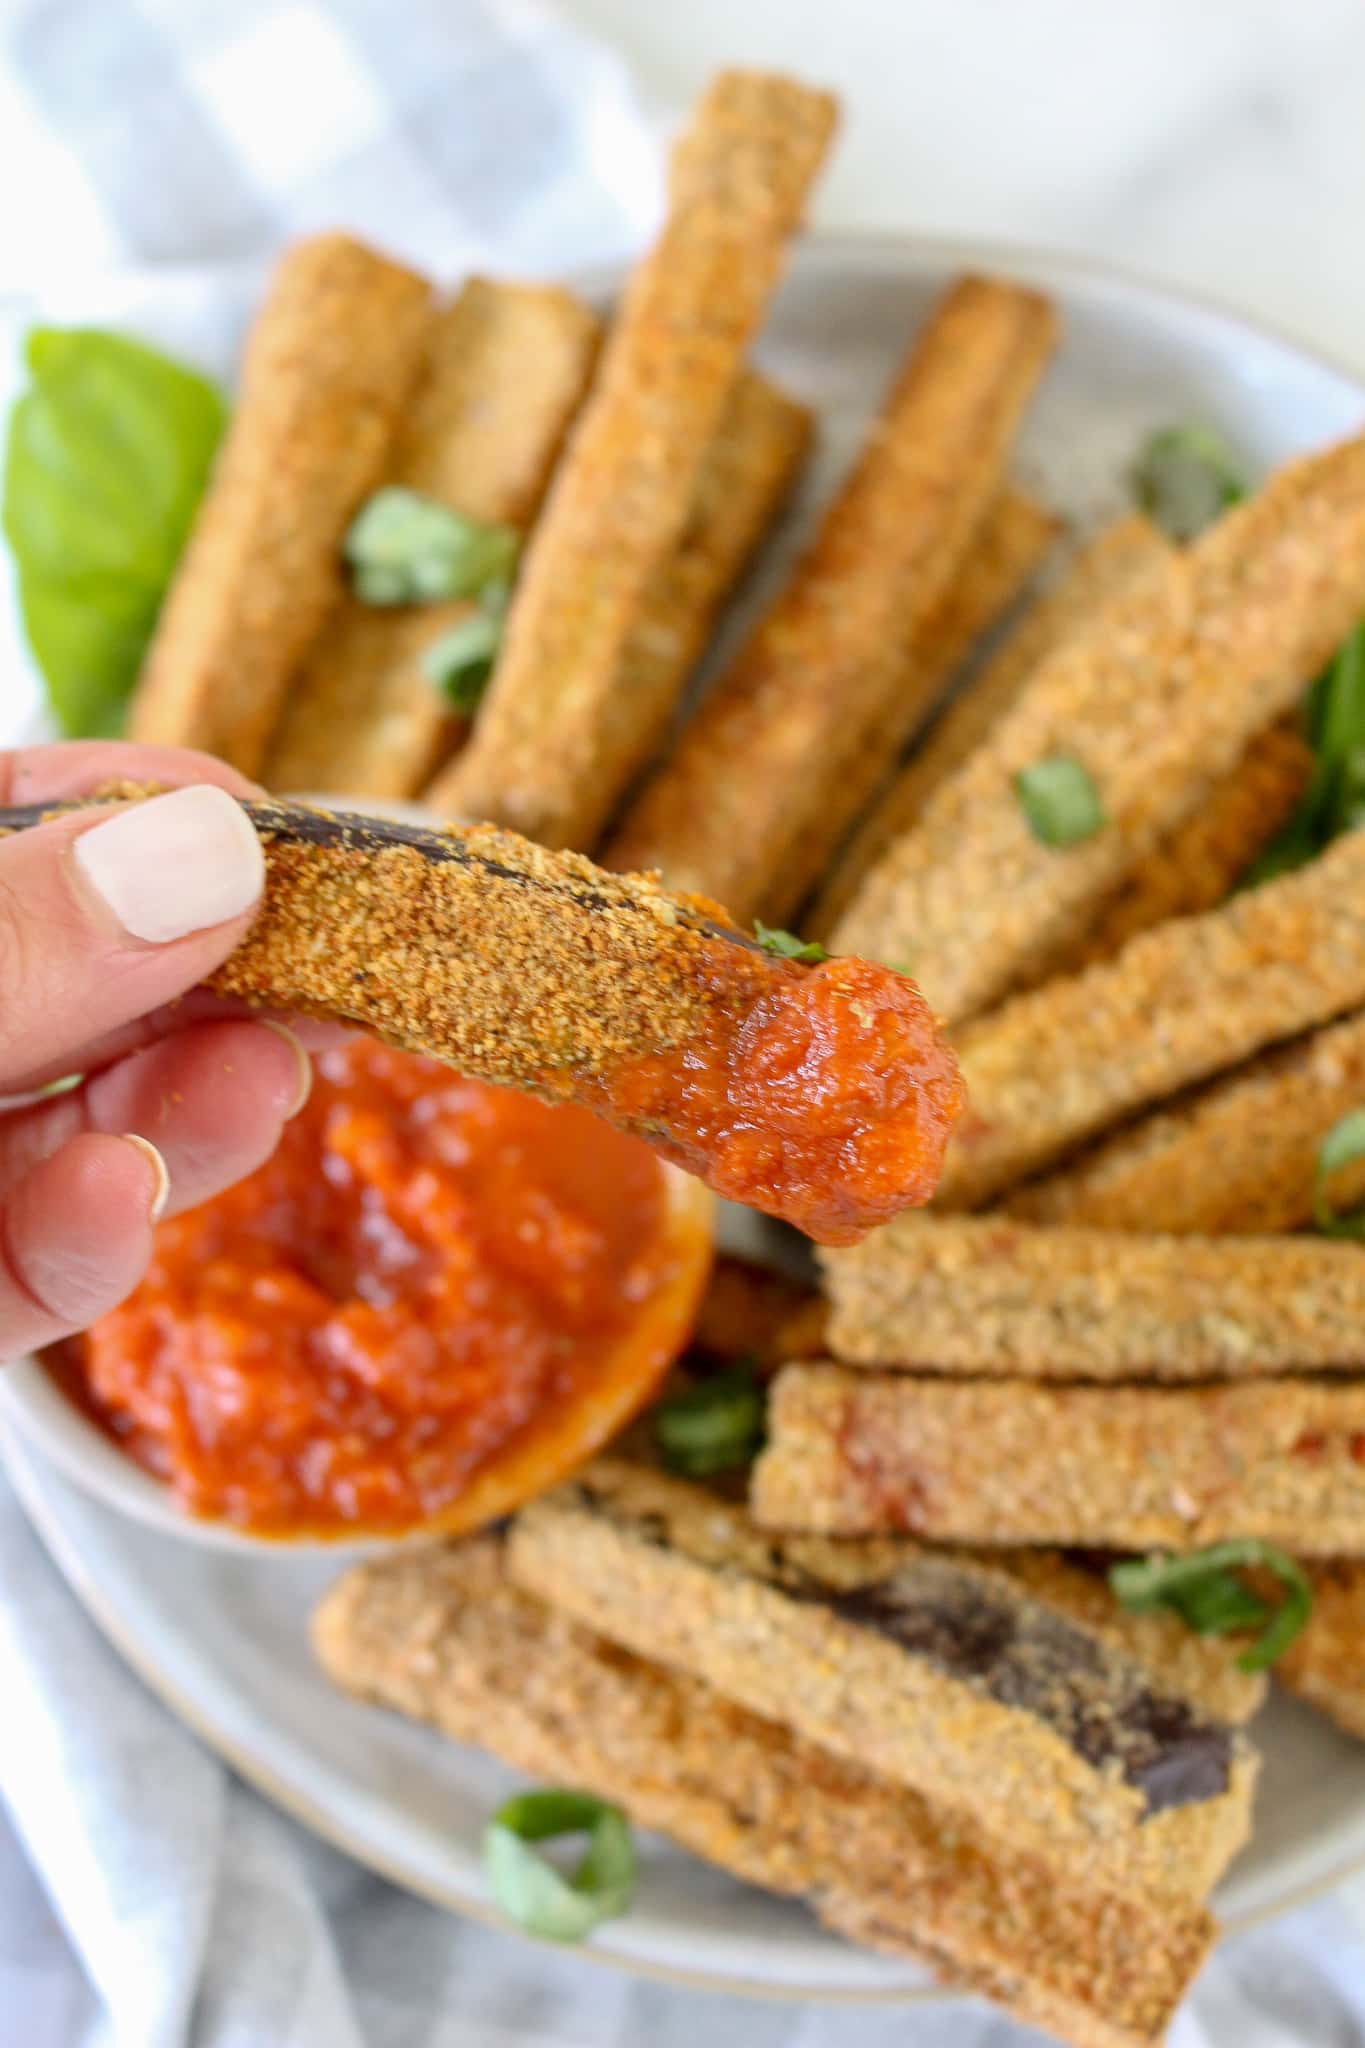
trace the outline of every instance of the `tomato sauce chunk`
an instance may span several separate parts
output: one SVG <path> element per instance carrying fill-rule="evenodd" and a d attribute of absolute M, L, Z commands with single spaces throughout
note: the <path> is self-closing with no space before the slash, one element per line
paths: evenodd
<path fill-rule="evenodd" d="M 269 1535 L 403 1530 L 440 1512 L 548 1405 L 571 1402 L 675 1274 L 666 1221 L 666 1169 L 644 1146 L 577 1108 L 557 1108 L 459 1077 L 441 1064 L 359 1041 L 319 1059 L 315 1091 L 270 1162 L 233 1190 L 158 1228 L 152 1267 L 134 1295 L 73 1346 L 93 1410 L 125 1448 L 172 1488 L 186 1509 Z"/>
<path fill-rule="evenodd" d="M 743 1017 L 728 1040 L 635 1063 L 613 1077 L 608 1096 L 614 1112 L 667 1132 L 664 1149 L 721 1194 L 790 1221 L 824 1244 L 848 1244 L 901 1210 L 928 1202 L 937 1184 L 946 1144 L 966 1098 L 956 1062 L 919 990 L 905 975 L 857 958 L 835 958 L 808 969 L 789 968 Z"/>

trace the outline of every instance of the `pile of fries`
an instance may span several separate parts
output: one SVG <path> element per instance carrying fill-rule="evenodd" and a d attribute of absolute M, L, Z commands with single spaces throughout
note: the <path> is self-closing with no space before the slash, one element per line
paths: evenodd
<path fill-rule="evenodd" d="M 810 417 L 746 362 L 835 121 L 830 99 L 785 80 L 728 73 L 712 86 L 675 151 L 667 223 L 608 328 L 565 291 L 474 280 L 443 310 L 425 281 L 338 237 L 287 256 L 252 338 L 237 419 L 133 708 L 135 738 L 207 746 L 275 788 L 413 798 L 574 850 L 911 973 L 954 1031 L 971 1100 L 936 1204 L 822 1260 L 825 1303 L 724 1267 L 699 1335 L 703 1348 L 771 1378 L 766 1438 L 746 1504 L 626 1459 L 596 1468 L 495 1538 L 397 1555 L 348 1574 L 319 1614 L 319 1651 L 339 1683 L 607 1800 L 738 1874 L 799 1897 L 852 1938 L 924 1956 L 1071 2042 L 1127 2048 L 1159 2039 L 1213 1933 L 1204 1900 L 1248 1830 L 1256 1757 L 1243 1730 L 1265 1687 L 1235 1633 L 1274 1613 L 1267 1593 L 1226 1574 L 1268 1560 L 1319 1606 L 1278 1665 L 1283 1681 L 1365 1736 L 1365 1261 L 1358 1244 L 1324 1231 L 1322 1138 L 1365 1102 L 1365 837 L 1356 829 L 1251 889 L 1237 886 L 1310 793 L 1316 766 L 1297 707 L 1365 609 L 1365 437 L 1295 461 L 1184 544 L 1137 513 L 1057 554 L 1061 522 L 1010 478 L 1011 449 L 1059 334 L 1050 303 L 1005 279 L 963 278 L 916 333 L 859 453 L 785 586 L 688 720 L 678 710 L 716 619 L 801 471 Z M 509 599 L 485 610 L 492 675 L 461 712 L 430 682 L 429 654 L 482 600 L 376 604 L 346 580 L 347 539 L 364 504 L 388 488 L 527 539 Z M 1192 1553 L 1216 1543 L 1197 1612 L 1186 1569 L 1129 1603 L 1057 1551 Z"/>

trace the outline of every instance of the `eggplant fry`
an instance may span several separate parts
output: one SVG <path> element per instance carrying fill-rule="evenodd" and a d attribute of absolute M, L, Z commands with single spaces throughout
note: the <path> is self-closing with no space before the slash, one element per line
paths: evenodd
<path fill-rule="evenodd" d="M 672 708 L 623 690 L 624 655 L 639 626 L 651 585 L 680 544 L 706 459 L 834 128 L 835 102 L 788 79 L 726 71 L 710 87 L 674 152 L 668 218 L 658 244 L 633 277 L 606 345 L 597 384 L 573 435 L 526 559 L 497 668 L 471 742 L 432 794 L 449 815 L 493 819 L 553 846 L 592 847 Z"/>
<path fill-rule="evenodd" d="M 589 383 L 600 339 L 599 319 L 567 291 L 477 278 L 470 279 L 436 324 L 424 375 L 398 438 L 385 481 L 428 495 L 470 520 L 528 531 L 539 509 L 554 463 Z M 415 607 L 375 607 L 349 595 L 327 623 L 288 696 L 261 775 L 272 790 L 401 799 L 416 796 L 454 746 L 465 724 L 421 666 L 425 653 L 475 607 L 465 600 Z"/>
<path fill-rule="evenodd" d="M 1253 736 L 1284 714 L 1358 621 L 1365 582 L 1365 436 L 1286 465 L 1250 501 L 1235 507 L 1159 573 L 1107 602 L 1090 622 L 1038 666 L 990 738 L 932 796 L 916 826 L 889 850 L 832 936 L 835 949 L 910 964 L 937 1010 L 953 1025 L 984 1011 L 1035 976 L 1085 929 L 1124 880 L 1232 772 Z M 1020 776 L 1060 762 L 1085 791 L 1098 820 L 1059 844 L 1040 831 L 1016 785 Z"/>
<path fill-rule="evenodd" d="M 741 918 L 789 909 L 787 874 L 812 881 L 800 850 L 811 832 L 831 851 L 927 708 L 906 684 L 909 652 L 956 576 L 982 519 L 998 493 L 1015 432 L 1055 340 L 1055 320 L 1045 299 L 997 280 L 967 278 L 952 289 L 917 336 L 856 462 L 784 590 L 708 695 L 674 750 L 628 811 L 604 858 L 612 867 L 658 869 L 672 885 L 714 896 Z"/>
<path fill-rule="evenodd" d="M 128 738 L 147 745 L 182 745 L 211 752 L 248 775 L 258 774 L 285 697 L 319 631 L 343 595 L 341 543 L 354 514 L 385 473 L 401 412 L 416 382 L 436 318 L 430 283 L 342 234 L 303 240 L 285 253 L 251 333 L 233 419 L 142 670 L 129 713 Z"/>

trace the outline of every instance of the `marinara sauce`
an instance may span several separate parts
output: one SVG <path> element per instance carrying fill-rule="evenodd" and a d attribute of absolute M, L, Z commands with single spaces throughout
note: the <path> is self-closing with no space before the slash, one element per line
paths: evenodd
<path fill-rule="evenodd" d="M 359 1040 L 318 1060 L 315 1090 L 269 1162 L 236 1188 L 157 1229 L 154 1259 L 141 1286 L 74 1346 L 90 1404 L 119 1442 L 193 1511 L 267 1534 L 397 1531 L 420 1522 L 456 1500 L 472 1475 L 550 1404 L 570 1398 L 670 1275 L 664 1168 L 644 1146 L 577 1108 L 557 1108 L 459 1077 L 440 1064 Z"/>

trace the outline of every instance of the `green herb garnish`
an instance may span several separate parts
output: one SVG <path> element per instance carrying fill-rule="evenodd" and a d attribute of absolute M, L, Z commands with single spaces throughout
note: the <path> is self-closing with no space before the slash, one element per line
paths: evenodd
<path fill-rule="evenodd" d="M 1306 694 L 1303 707 L 1304 731 L 1317 757 L 1312 779 L 1293 814 L 1248 870 L 1240 886 L 1250 888 L 1309 863 L 1340 833 L 1365 823 L 1365 627 L 1357 627 Z"/>
<path fill-rule="evenodd" d="M 627 1820 L 621 1810 L 593 1796 L 569 1791 L 543 1790 L 512 1797 L 498 1811 L 484 1833 L 484 1864 L 497 1905 L 520 1927 L 544 1938 L 565 1942 L 581 1941 L 597 1924 L 626 1912 L 634 1894 L 638 1864 Z M 575 1871 L 565 1876 L 531 1845 L 579 1832 L 588 1835 L 588 1846 Z"/>
<path fill-rule="evenodd" d="M 387 486 L 374 493 L 357 514 L 345 538 L 344 552 L 356 594 L 365 602 L 379 606 L 428 603 L 478 595 L 488 586 L 506 584 L 516 560 L 520 539 L 511 527 L 469 520 L 434 498 L 401 486 Z"/>
<path fill-rule="evenodd" d="M 1162 429 L 1146 441 L 1133 468 L 1133 487 L 1140 506 L 1171 538 L 1184 543 L 1201 533 L 1227 509 L 1246 496 L 1246 485 L 1238 462 L 1224 438 L 1208 426 L 1196 423 Z"/>
<path fill-rule="evenodd" d="M 434 641 L 425 651 L 421 663 L 424 674 L 446 694 L 455 710 L 471 718 L 476 712 L 490 680 L 502 638 L 510 587 L 501 582 L 487 587 L 479 600 L 479 607 Z"/>
<path fill-rule="evenodd" d="M 1062 849 L 1092 837 L 1106 822 L 1098 791 L 1085 766 L 1071 756 L 1051 756 L 1014 775 L 1014 789 L 1032 832 L 1044 844 Z"/>
<path fill-rule="evenodd" d="M 754 919 L 754 933 L 762 949 L 780 957 L 804 964 L 818 964 L 830 959 L 826 949 L 816 941 L 807 942 L 787 931 L 766 926 L 760 919 Z"/>
<path fill-rule="evenodd" d="M 115 735 L 204 487 L 226 418 L 225 402 L 213 382 L 145 345 L 99 329 L 36 328 L 24 344 L 30 384 L 10 413 L 3 486 L 3 529 L 14 559 L 25 632 L 58 724 L 68 737 Z"/>
<path fill-rule="evenodd" d="M 761 1447 L 765 1428 L 765 1398 L 752 1361 L 743 1360 L 661 1403 L 653 1414 L 655 1437 L 665 1466 L 672 1472 L 698 1479 L 749 1465 Z"/>
<path fill-rule="evenodd" d="M 1318 1148 L 1313 1196 L 1313 1221 L 1318 1231 L 1332 1237 L 1365 1239 L 1365 1209 L 1342 1213 L 1334 1208 L 1327 1191 L 1327 1183 L 1334 1172 L 1365 1158 L 1365 1108 L 1346 1113 L 1327 1133 Z"/>
<path fill-rule="evenodd" d="M 1123 1606 L 1138 1612 L 1170 1608 L 1196 1633 L 1209 1635 L 1262 1631 L 1237 1660 L 1238 1668 L 1251 1673 L 1268 1668 L 1285 1651 L 1307 1623 L 1312 1609 L 1312 1587 L 1298 1563 L 1277 1547 L 1251 1538 L 1219 1544 L 1187 1555 L 1157 1555 L 1116 1563 L 1109 1572 L 1109 1585 Z M 1286 1590 L 1278 1606 L 1271 1605 L 1236 1575 L 1253 1566 L 1272 1574 Z"/>

